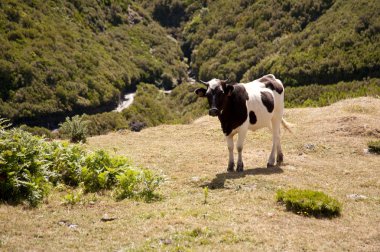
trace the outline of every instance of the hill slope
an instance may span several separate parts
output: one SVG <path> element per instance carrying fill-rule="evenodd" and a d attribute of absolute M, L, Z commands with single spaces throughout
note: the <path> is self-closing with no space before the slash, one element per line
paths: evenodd
<path fill-rule="evenodd" d="M 118 103 L 120 93 L 127 89 L 131 89 L 141 81 L 149 82 L 169 89 L 186 77 L 186 65 L 181 62 L 182 53 L 178 45 L 145 11 L 132 1 L 25 1 L 13 0 L 0 2 L 0 114 L 16 121 L 46 121 L 46 115 L 51 120 L 56 116 L 63 116 L 71 113 L 92 112 L 110 109 Z"/>
<path fill-rule="evenodd" d="M 239 1 L 218 0 L 220 1 L 209 1 L 207 5 L 194 13 L 191 20 L 184 24 L 183 32 L 184 42 L 191 54 L 191 67 L 194 73 L 202 79 L 206 80 L 216 76 L 245 81 L 254 79 L 268 73 L 272 73 L 284 80 L 287 85 L 299 86 L 314 83 L 320 84 L 335 83 L 344 80 L 359 80 L 365 77 L 379 77 L 380 61 L 380 50 L 377 46 L 380 42 L 380 2 L 375 0 L 368 1 L 342 0 L 295 1 L 291 0 L 281 1 L 262 0 L 258 1 L 243 0 Z"/>
<path fill-rule="evenodd" d="M 256 250 L 311 251 L 379 251 L 380 193 L 380 156 L 364 154 L 367 142 L 380 137 L 380 99 L 370 98 L 359 98 L 340 102 L 328 107 L 320 108 L 286 109 L 286 119 L 293 123 L 294 134 L 284 133 L 282 140 L 285 157 L 285 165 L 277 169 L 264 168 L 271 149 L 271 136 L 264 130 L 248 134 L 243 155 L 247 169 L 242 173 L 226 173 L 227 159 L 227 149 L 219 123 L 215 118 L 203 117 L 189 125 L 162 125 L 136 133 L 128 131 L 89 138 L 89 149 L 104 148 L 132 158 L 137 164 L 144 165 L 164 174 L 167 180 L 161 188 L 164 200 L 150 204 L 130 201 L 114 202 L 107 197 L 87 195 L 89 203 L 70 208 L 60 205 L 62 193 L 56 192 L 38 209 L 26 211 L 21 207 L 0 205 L 0 230 L 1 248 L 5 250 L 117 250 L 148 251 L 166 250 L 225 251 L 252 251 Z M 334 219 L 320 219 L 299 216 L 287 211 L 275 202 L 276 189 L 286 189 L 291 187 L 320 190 L 336 198 L 343 203 L 342 216 Z M 101 222 L 100 218 L 105 214 L 118 219 L 110 222 Z M 356 200 L 346 196 L 353 194 L 365 195 L 366 199 Z M 78 226 L 71 228 L 58 223 L 63 220 Z M 205 205 L 204 185 L 210 188 Z"/>

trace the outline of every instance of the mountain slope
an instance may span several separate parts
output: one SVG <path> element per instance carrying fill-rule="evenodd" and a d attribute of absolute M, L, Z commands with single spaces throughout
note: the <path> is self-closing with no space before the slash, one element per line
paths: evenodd
<path fill-rule="evenodd" d="M 171 88 L 186 77 L 186 66 L 181 62 L 182 54 L 177 43 L 136 4 L 131 1 L 41 1 L 37 0 L 25 1 L 11 0 L 0 3 L 0 115 L 16 120 L 31 119 L 42 119 L 48 115 L 65 115 L 69 113 L 90 112 L 94 110 L 102 110 L 117 103 L 121 92 L 126 89 L 131 88 L 142 81 L 149 82 L 165 88 Z"/>
<path fill-rule="evenodd" d="M 237 1 L 218 0 L 208 2 L 207 6 L 196 11 L 189 22 L 184 23 L 183 28 L 184 43 L 191 51 L 191 68 L 198 77 L 205 80 L 215 77 L 247 81 L 258 77 L 270 72 L 283 79 L 286 84 L 296 86 L 314 83 L 319 84 L 331 84 L 340 81 L 360 80 L 367 77 L 379 77 L 380 61 L 380 14 L 380 2 L 375 0 L 367 1 L 341 0 L 295 1 L 291 0 L 281 1 L 264 0 L 254 1 L 245 0 Z"/>

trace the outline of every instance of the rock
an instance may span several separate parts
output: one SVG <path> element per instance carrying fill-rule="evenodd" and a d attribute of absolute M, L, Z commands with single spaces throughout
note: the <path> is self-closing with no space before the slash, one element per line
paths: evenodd
<path fill-rule="evenodd" d="M 160 243 L 166 245 L 168 245 L 172 244 L 172 240 L 170 239 L 160 239 Z"/>
<path fill-rule="evenodd" d="M 192 177 L 191 180 L 193 182 L 199 182 L 200 181 L 200 177 Z"/>
<path fill-rule="evenodd" d="M 308 143 L 303 146 L 308 150 L 312 150 L 311 151 L 315 150 L 316 146 L 314 144 Z"/>
<path fill-rule="evenodd" d="M 110 217 L 106 214 L 104 214 L 104 215 L 101 219 L 102 222 L 106 222 L 111 221 L 118 219 L 115 217 Z"/>
<path fill-rule="evenodd" d="M 355 200 L 364 200 L 368 198 L 367 196 L 358 194 L 350 194 L 346 195 L 347 198 Z"/>
<path fill-rule="evenodd" d="M 58 224 L 62 226 L 66 226 L 70 228 L 70 229 L 74 229 L 78 228 L 78 225 L 76 224 L 70 223 L 70 221 L 68 220 L 62 220 L 58 221 Z"/>
<path fill-rule="evenodd" d="M 136 121 L 138 122 L 131 122 L 129 123 L 129 127 L 131 131 L 137 132 L 141 131 L 145 126 L 146 128 L 146 124 L 144 122 L 140 122 Z"/>

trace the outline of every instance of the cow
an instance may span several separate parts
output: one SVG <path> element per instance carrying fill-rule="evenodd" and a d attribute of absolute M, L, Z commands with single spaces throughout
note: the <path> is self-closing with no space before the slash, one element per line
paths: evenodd
<path fill-rule="evenodd" d="M 282 164 L 284 157 L 281 147 L 280 138 L 280 125 L 282 124 L 286 129 L 290 131 L 289 124 L 283 119 L 284 103 L 284 88 L 282 82 L 273 75 L 269 74 L 258 79 L 248 83 L 242 83 L 228 84 L 228 80 L 213 79 L 207 82 L 201 81 L 208 88 L 199 88 L 194 91 L 200 97 L 204 97 L 208 99 L 209 107 L 209 116 L 218 117 L 224 134 L 225 134 L 229 153 L 228 172 L 233 172 L 235 164 L 233 151 L 234 149 L 234 135 L 238 134 L 237 145 L 238 157 L 236 171 L 241 173 L 244 169 L 242 155 L 243 145 L 248 130 L 254 131 L 264 127 L 272 128 L 272 137 L 273 141 L 272 150 L 267 163 L 268 168 L 275 166 L 275 155 L 276 155 L 277 166 Z"/>

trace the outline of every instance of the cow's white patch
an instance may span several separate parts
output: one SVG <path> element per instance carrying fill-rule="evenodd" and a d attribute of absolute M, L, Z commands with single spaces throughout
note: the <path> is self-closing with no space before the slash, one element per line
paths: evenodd
<path fill-rule="evenodd" d="M 215 78 L 213 79 L 209 81 L 208 80 L 209 88 L 209 89 L 213 90 L 219 86 L 220 86 L 220 82 L 221 83 L 219 79 L 215 79 Z"/>

